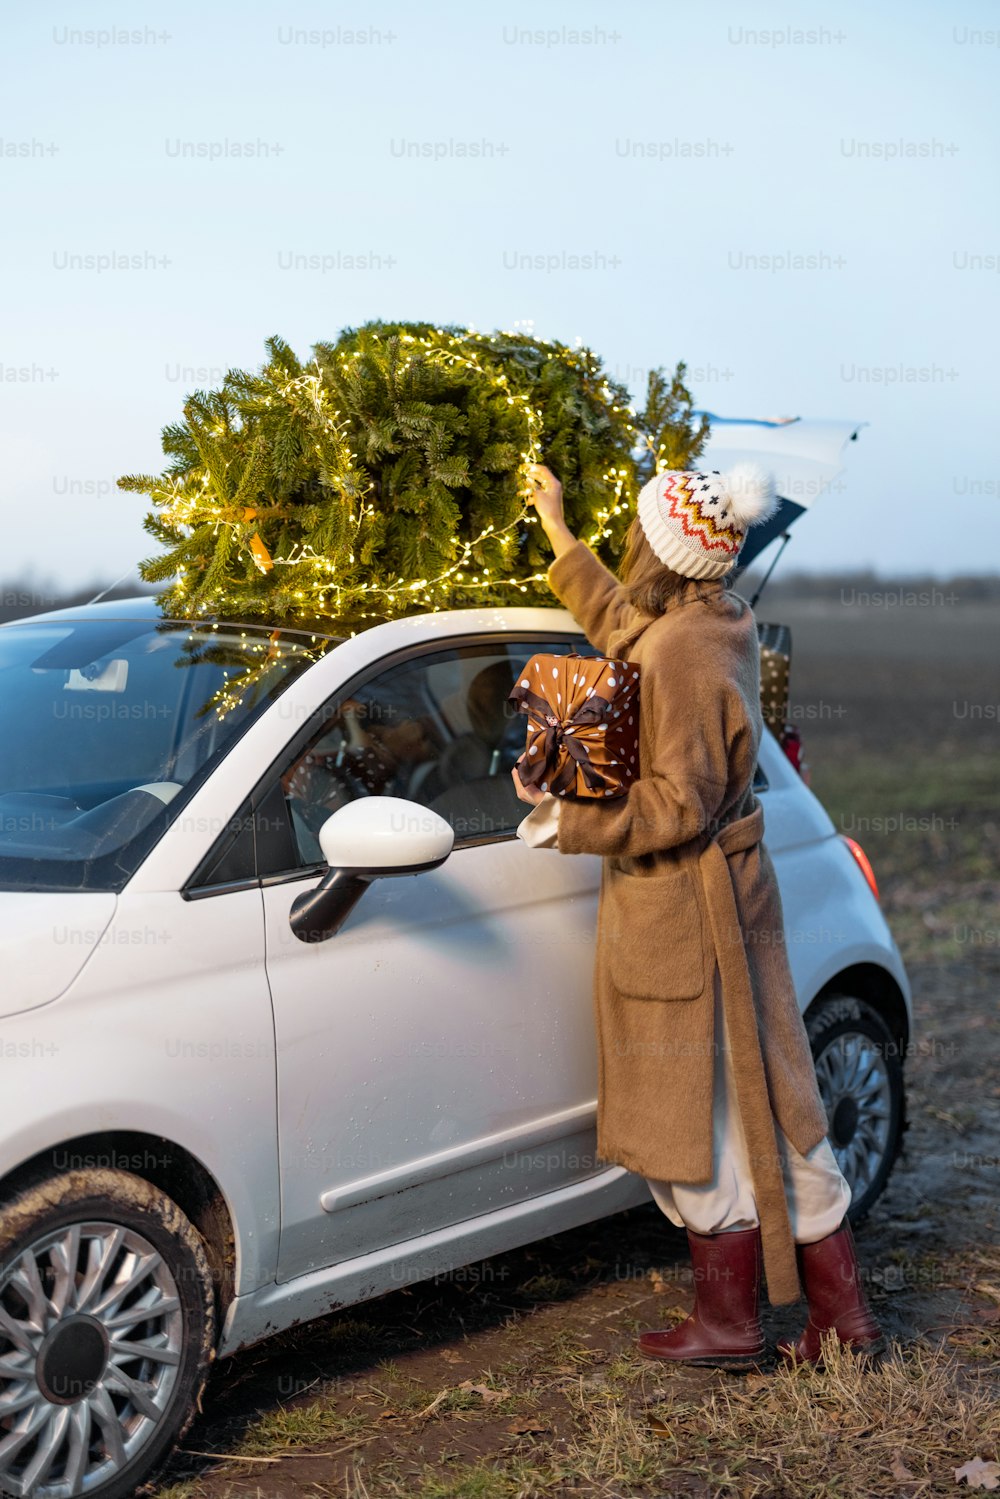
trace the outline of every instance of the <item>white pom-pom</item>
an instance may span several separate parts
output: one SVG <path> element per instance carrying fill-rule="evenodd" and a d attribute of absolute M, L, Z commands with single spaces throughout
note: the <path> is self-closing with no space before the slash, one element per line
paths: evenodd
<path fill-rule="evenodd" d="M 777 507 L 773 476 L 760 465 L 750 462 L 737 463 L 721 477 L 733 516 L 737 523 L 744 528 L 761 523 L 773 515 Z"/>

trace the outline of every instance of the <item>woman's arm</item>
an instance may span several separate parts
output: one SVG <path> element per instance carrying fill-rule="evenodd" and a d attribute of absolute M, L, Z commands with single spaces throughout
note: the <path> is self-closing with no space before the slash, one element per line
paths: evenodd
<path fill-rule="evenodd" d="M 639 612 L 629 603 L 622 585 L 583 540 L 577 540 L 550 565 L 547 576 L 549 585 L 580 625 L 588 640 L 602 654 L 606 654 L 610 638 L 616 631 L 628 628 L 639 616 Z"/>
<path fill-rule="evenodd" d="M 532 497 L 541 525 L 553 548 L 554 560 L 548 570 L 547 579 L 552 589 L 580 624 L 587 639 L 603 654 L 612 633 L 629 626 L 640 613 L 627 600 L 623 586 L 583 540 L 577 538 L 565 522 L 561 484 L 544 465 L 532 465 L 529 471 L 535 487 Z"/>

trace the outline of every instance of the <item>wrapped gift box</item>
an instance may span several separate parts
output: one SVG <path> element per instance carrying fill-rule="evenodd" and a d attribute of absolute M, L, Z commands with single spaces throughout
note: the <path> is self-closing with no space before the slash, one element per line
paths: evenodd
<path fill-rule="evenodd" d="M 539 653 L 528 660 L 508 698 L 528 719 L 526 749 L 517 767 L 521 782 L 558 796 L 583 798 L 623 796 L 639 773 L 638 726 L 639 666 L 625 660 L 575 655 L 552 655 Z"/>

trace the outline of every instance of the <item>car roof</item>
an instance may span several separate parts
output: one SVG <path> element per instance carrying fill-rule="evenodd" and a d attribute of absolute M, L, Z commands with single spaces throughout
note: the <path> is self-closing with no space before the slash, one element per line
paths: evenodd
<path fill-rule="evenodd" d="M 155 595 L 149 594 L 129 598 L 71 605 L 63 608 L 6 621 L 5 625 L 43 622 L 48 623 L 90 621 L 139 620 L 204 626 L 216 623 L 229 627 L 280 630 L 284 633 L 305 634 L 338 641 L 346 637 L 336 629 L 336 621 L 297 622 L 289 623 L 261 618 L 246 621 L 226 616 L 209 615 L 185 616 L 165 615 L 160 608 Z"/>
<path fill-rule="evenodd" d="M 32 623 L 139 621 L 206 627 L 217 623 L 220 627 L 254 630 L 279 630 L 284 634 L 343 643 L 353 634 L 359 635 L 382 626 L 402 627 L 407 636 L 417 624 L 435 621 L 431 635 L 446 635 L 456 629 L 525 631 L 535 628 L 568 627 L 580 634 L 579 627 L 560 605 L 508 606 L 494 604 L 442 610 L 415 610 L 412 614 L 367 618 L 359 629 L 357 620 L 326 619 L 285 621 L 278 619 L 257 618 L 242 620 L 223 615 L 202 615 L 183 617 L 163 614 L 153 594 L 77 605 L 7 621 L 1 628 Z"/>

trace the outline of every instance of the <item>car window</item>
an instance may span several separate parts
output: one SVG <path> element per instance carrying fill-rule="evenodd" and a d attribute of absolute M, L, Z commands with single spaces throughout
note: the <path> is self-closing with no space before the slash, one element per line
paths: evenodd
<path fill-rule="evenodd" d="M 117 615 L 98 606 L 76 618 L 29 620 L 0 627 L 0 889 L 19 891 L 121 890 L 184 806 L 250 724 L 330 644 L 326 639 L 262 626 L 165 620 L 158 612 Z"/>
<path fill-rule="evenodd" d="M 369 681 L 323 707 L 320 728 L 280 775 L 300 863 L 307 866 L 323 861 L 317 834 L 325 821 L 336 809 L 361 796 L 389 795 L 402 797 L 434 810 L 453 826 L 457 844 L 511 836 L 528 809 L 515 794 L 510 773 L 526 742 L 526 720 L 507 699 L 524 663 L 536 652 L 594 654 L 583 639 L 472 643 L 410 657 L 373 675 Z"/>

